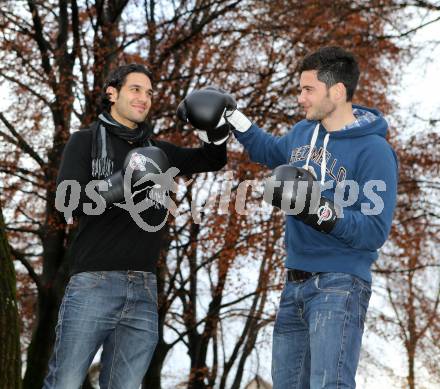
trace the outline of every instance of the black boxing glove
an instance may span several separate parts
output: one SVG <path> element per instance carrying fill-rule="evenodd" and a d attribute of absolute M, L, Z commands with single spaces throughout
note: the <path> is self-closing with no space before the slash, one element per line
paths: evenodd
<path fill-rule="evenodd" d="M 268 203 L 281 209 L 288 214 L 293 216 L 321 232 L 328 233 L 332 230 L 337 222 L 337 208 L 333 202 L 321 196 L 320 185 L 310 171 L 289 165 L 282 165 L 275 168 L 271 176 L 266 180 L 263 199 Z"/>
<path fill-rule="evenodd" d="M 179 105 L 177 109 L 177 114 L 178 118 L 186 122 L 190 122 L 197 130 L 197 134 L 201 140 L 207 143 L 213 143 L 217 145 L 224 143 L 228 138 L 231 130 L 231 126 L 225 119 L 225 113 L 227 110 L 232 111 L 236 109 L 236 104 L 235 100 L 230 94 L 226 93 L 223 89 L 215 87 L 205 87 L 205 88 L 191 92 Z"/>
<path fill-rule="evenodd" d="M 98 192 L 104 199 L 107 205 L 109 205 L 124 201 L 125 197 L 124 188 L 133 196 L 155 185 L 155 183 L 149 178 L 151 174 L 160 174 L 165 172 L 169 169 L 170 165 L 168 158 L 164 151 L 157 147 L 149 146 L 150 147 L 135 148 L 128 153 L 124 161 L 123 168 L 104 179 L 98 185 Z M 129 180 L 125 179 L 128 174 Z"/>

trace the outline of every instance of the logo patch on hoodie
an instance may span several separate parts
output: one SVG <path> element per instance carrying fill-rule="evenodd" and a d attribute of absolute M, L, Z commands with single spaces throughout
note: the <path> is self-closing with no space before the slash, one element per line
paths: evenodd
<path fill-rule="evenodd" d="M 326 162 L 326 174 L 331 178 L 337 182 L 341 182 L 345 180 L 347 176 L 347 169 L 343 166 L 339 166 L 337 169 L 338 159 L 333 157 L 331 153 L 327 149 L 325 154 Z M 305 145 L 293 149 L 291 155 L 290 159 L 290 163 L 293 163 L 306 160 L 310 150 L 310 145 Z M 314 162 L 319 166 L 321 165 L 323 152 L 323 147 L 317 148 L 313 147 L 310 160 Z"/>

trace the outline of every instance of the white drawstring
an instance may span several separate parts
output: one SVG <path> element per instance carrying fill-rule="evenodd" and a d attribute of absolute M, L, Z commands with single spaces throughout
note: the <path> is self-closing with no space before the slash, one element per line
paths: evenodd
<path fill-rule="evenodd" d="M 312 151 L 316 143 L 317 138 L 319 130 L 319 126 L 320 124 L 318 123 L 315 128 L 313 133 L 311 141 L 310 146 L 309 152 L 307 157 L 305 166 L 303 167 L 306 169 L 308 169 Z"/>
<path fill-rule="evenodd" d="M 330 133 L 327 133 L 324 139 L 324 143 L 323 141 L 324 146 L 322 155 L 321 168 L 321 185 L 324 185 L 325 181 L 326 165 L 326 152 L 327 146 L 329 139 Z"/>
<path fill-rule="evenodd" d="M 326 154 L 327 146 L 329 141 L 330 133 L 327 133 L 324 139 L 323 145 L 323 149 L 321 165 L 321 182 L 320 180 L 321 185 L 324 185 L 325 181 L 326 165 Z M 309 152 L 306 160 L 306 164 L 302 167 L 305 169 L 309 170 L 309 164 L 311 157 L 313 149 L 315 146 L 318 135 L 320 122 L 318 123 L 315 128 L 311 139 Z"/>

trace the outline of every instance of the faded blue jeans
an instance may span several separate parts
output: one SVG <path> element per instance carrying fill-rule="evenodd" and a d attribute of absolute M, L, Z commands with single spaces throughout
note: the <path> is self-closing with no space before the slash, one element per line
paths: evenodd
<path fill-rule="evenodd" d="M 76 389 L 80 388 L 96 353 L 102 344 L 101 367 L 99 381 L 101 389 L 138 389 L 147 370 L 158 339 L 158 325 L 156 276 L 152 273 L 132 271 L 105 271 L 103 272 L 83 272 L 72 276 L 66 288 L 65 294 L 60 308 L 54 348 L 49 364 L 49 371 L 44 383 L 44 389 Z"/>
<path fill-rule="evenodd" d="M 355 377 L 359 358 L 365 318 L 371 294 L 371 284 L 350 274 L 340 273 L 319 273 L 303 282 L 290 281 L 286 283 L 282 293 L 273 333 L 272 366 L 273 389 L 342 389 L 355 388 Z"/>

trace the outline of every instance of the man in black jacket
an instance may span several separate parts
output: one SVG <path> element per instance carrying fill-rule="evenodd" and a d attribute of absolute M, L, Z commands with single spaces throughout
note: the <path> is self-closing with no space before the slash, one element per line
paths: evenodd
<path fill-rule="evenodd" d="M 205 142 L 201 148 L 182 148 L 167 142 L 155 140 L 145 123 L 151 104 L 152 94 L 151 75 L 143 65 L 132 64 L 119 67 L 110 75 L 103 90 L 103 112 L 91 129 L 74 132 L 65 147 L 58 177 L 58 184 L 76 181 L 81 189 L 80 199 L 74 215 L 79 217 L 78 233 L 72 247 L 72 258 L 71 277 L 65 291 L 56 328 L 56 341 L 43 388 L 75 389 L 80 387 L 98 349 L 102 346 L 100 382 L 100 388 L 138 389 L 147 370 L 158 339 L 157 295 L 155 270 L 162 242 L 163 227 L 146 231 L 138 226 L 133 219 L 131 213 L 117 203 L 124 200 L 113 193 L 123 193 L 124 179 L 128 168 L 133 168 L 131 174 L 150 172 L 149 167 L 154 166 L 160 174 L 169 166 L 179 169 L 180 175 L 219 170 L 226 164 L 226 136 L 212 143 L 203 131 L 198 133 Z M 86 185 L 93 180 L 105 181 L 104 190 L 100 185 L 98 191 L 107 202 L 102 214 L 92 215 L 84 213 L 84 204 L 92 202 L 85 193 Z M 150 226 L 159 226 L 168 213 L 164 205 L 153 201 L 154 206 L 150 206 L 140 214 Z M 146 195 L 152 191 L 145 190 Z"/>

